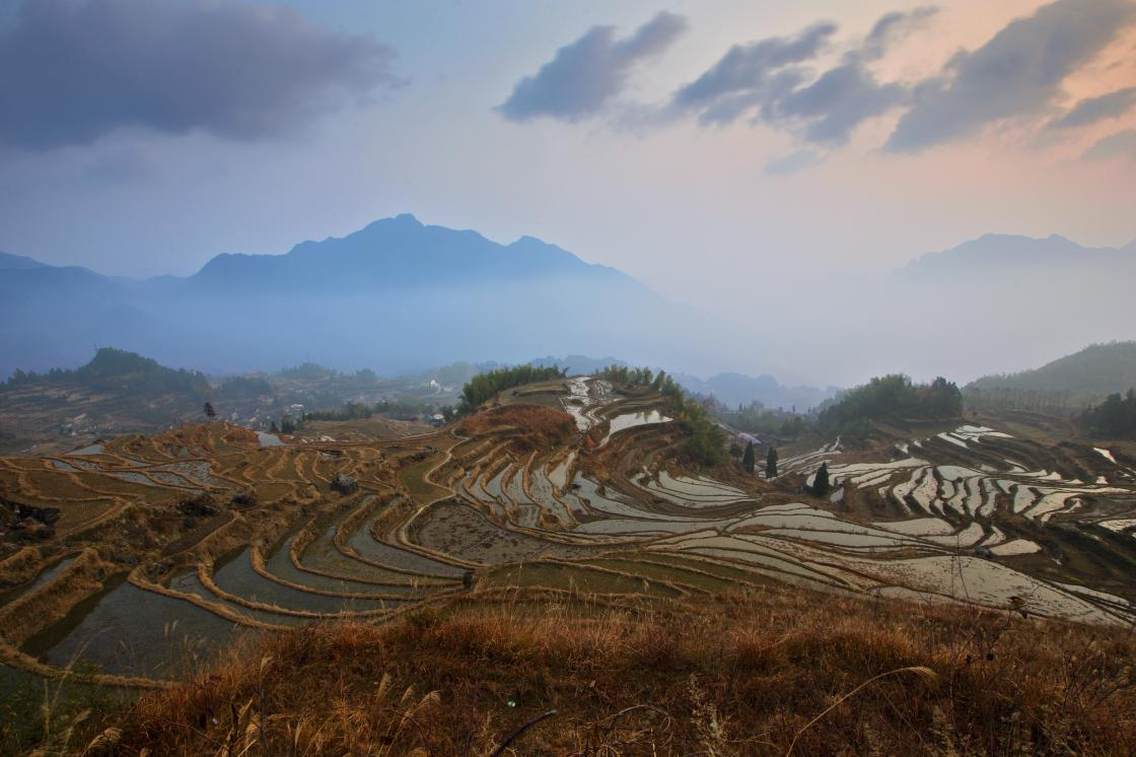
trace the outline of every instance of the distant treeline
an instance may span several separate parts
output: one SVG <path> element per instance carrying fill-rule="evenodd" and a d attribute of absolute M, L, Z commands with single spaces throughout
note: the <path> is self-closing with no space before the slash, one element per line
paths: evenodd
<path fill-rule="evenodd" d="M 940 377 L 929 384 L 914 384 L 908 375 L 892 374 L 871 379 L 867 384 L 841 393 L 834 399 L 822 404 L 817 420 L 819 428 L 825 432 L 858 437 L 867 436 L 872 420 L 925 420 L 960 418 L 962 411 L 962 395 L 956 384 Z"/>
<path fill-rule="evenodd" d="M 656 389 L 661 391 L 665 382 L 670 378 L 661 370 L 656 376 L 650 368 L 642 367 L 636 368 L 621 364 L 612 364 L 603 368 L 597 373 L 598 377 L 616 384 L 621 384 L 631 386 L 652 386 Z"/>
<path fill-rule="evenodd" d="M 740 431 L 766 438 L 775 438 L 783 440 L 795 439 L 815 424 L 815 417 L 780 409 L 770 409 L 755 401 L 745 406 L 739 404 L 736 410 L 716 401 L 712 396 L 709 400 L 711 410 L 724 422 Z"/>
<path fill-rule="evenodd" d="M 500 391 L 526 384 L 556 379 L 565 377 L 565 371 L 556 367 L 536 367 L 528 364 L 505 368 L 500 368 L 479 374 L 470 379 L 463 387 L 459 404 L 459 413 L 466 414 L 473 411 L 482 404 L 497 395 Z"/>
<path fill-rule="evenodd" d="M 373 404 L 350 402 L 335 410 L 315 411 L 304 413 L 304 420 L 319 421 L 342 421 L 366 419 L 376 416 L 404 419 L 410 419 L 440 411 L 448 422 L 455 414 L 454 408 L 448 406 L 437 408 L 434 404 L 409 400 L 400 400 L 394 401 L 384 400 Z"/>
<path fill-rule="evenodd" d="M 1136 437 L 1136 389 L 1131 389 L 1124 395 L 1117 393 L 1111 394 L 1099 405 L 1091 406 L 1083 412 L 1081 419 L 1084 426 L 1092 434 L 1105 437 L 1118 438 L 1126 437 L 1131 438 Z"/>
<path fill-rule="evenodd" d="M 111 348 L 100 348 L 93 359 L 85 365 L 74 370 L 52 369 L 45 373 L 27 372 L 17 369 L 4 385 L 10 388 L 39 383 L 53 383 L 76 382 L 93 389 L 126 391 L 143 394 L 185 393 L 201 399 L 210 395 L 211 387 L 205 375 L 201 372 L 167 368 L 154 360 L 128 351 Z"/>
<path fill-rule="evenodd" d="M 218 389 L 219 398 L 228 400 L 255 399 L 260 397 L 273 395 L 273 388 L 271 384 L 266 378 L 253 376 L 249 377 L 243 376 L 237 376 L 225 380 Z"/>
<path fill-rule="evenodd" d="M 986 388 L 970 385 L 963 390 L 965 405 L 971 409 L 996 410 L 1006 409 L 1038 412 L 1062 415 L 1071 414 L 1085 406 L 1084 399 L 1067 390 L 1055 391 L 1016 388 L 1009 386 L 990 386 Z"/>

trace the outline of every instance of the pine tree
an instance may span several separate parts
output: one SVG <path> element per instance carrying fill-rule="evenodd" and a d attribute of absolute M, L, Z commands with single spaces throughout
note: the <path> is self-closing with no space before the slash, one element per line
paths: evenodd
<path fill-rule="evenodd" d="M 742 464 L 746 472 L 753 473 L 755 469 L 755 453 L 752 441 L 748 442 L 743 455 Z"/>
<path fill-rule="evenodd" d="M 766 478 L 771 479 L 776 478 L 778 474 L 778 454 L 775 448 L 771 446 L 768 451 L 766 459 Z"/>
<path fill-rule="evenodd" d="M 827 495 L 830 489 L 830 484 L 829 475 L 827 467 L 827 463 L 822 463 L 815 475 L 812 487 L 812 493 L 818 497 L 823 497 Z"/>

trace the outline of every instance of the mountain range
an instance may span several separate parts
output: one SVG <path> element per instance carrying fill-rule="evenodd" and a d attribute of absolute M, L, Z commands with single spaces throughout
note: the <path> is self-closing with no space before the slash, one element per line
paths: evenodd
<path fill-rule="evenodd" d="M 348 236 L 301 243 L 282 255 L 222 254 L 191 276 L 134 280 L 104 276 L 83 268 L 50 266 L 17 255 L 0 255 L 0 373 L 77 365 L 88 359 L 94 347 L 110 345 L 149 355 L 166 364 L 223 372 L 271 369 L 308 359 L 339 368 L 375 367 L 393 374 L 464 359 L 521 360 L 550 346 L 606 347 L 621 352 L 670 316 L 662 300 L 630 276 L 614 269 L 586 262 L 558 247 L 528 236 L 504 246 L 473 232 L 423 224 L 409 214 L 375 222 Z"/>
<path fill-rule="evenodd" d="M 99 346 L 112 346 L 151 356 L 164 364 L 225 374 L 267 370 L 309 361 L 344 370 L 370 368 L 392 376 L 459 361 L 519 363 L 543 354 L 621 355 L 633 363 L 685 371 L 686 388 L 731 402 L 758 399 L 767 405 L 809 407 L 828 391 L 768 384 L 769 377 L 725 373 L 704 382 L 690 374 L 712 366 L 753 368 L 809 377 L 816 384 L 852 383 L 864 371 L 969 376 L 1037 364 L 1046 356 L 1096 341 L 1133 338 L 1127 302 L 1136 272 L 1136 242 L 1121 248 L 1087 248 L 1056 235 L 1041 239 L 991 234 L 917 259 L 894 275 L 856 284 L 818 279 L 816 291 L 801 292 L 760 282 L 744 307 L 755 315 L 744 323 L 723 321 L 663 299 L 623 271 L 587 262 L 561 248 L 529 236 L 501 245 L 473 231 L 427 225 L 408 214 L 376 221 L 345 237 L 303 242 L 282 255 L 221 254 L 188 277 L 163 276 L 144 280 L 105 276 L 85 268 L 51 266 L 20 255 L 0 253 L 0 374 L 81 365 Z"/>

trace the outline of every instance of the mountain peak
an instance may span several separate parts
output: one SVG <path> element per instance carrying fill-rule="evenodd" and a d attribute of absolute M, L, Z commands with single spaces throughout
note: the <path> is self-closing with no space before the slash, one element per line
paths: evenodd
<path fill-rule="evenodd" d="M 487 286 L 503 283 L 556 278 L 589 279 L 595 282 L 613 280 L 614 270 L 587 263 L 566 250 L 527 235 L 508 245 L 499 244 L 474 231 L 424 224 L 409 212 L 378 220 L 346 236 L 303 242 L 284 255 L 217 256 L 195 276 L 194 286 L 217 286 L 226 291 L 272 289 L 387 292 L 419 288 Z"/>

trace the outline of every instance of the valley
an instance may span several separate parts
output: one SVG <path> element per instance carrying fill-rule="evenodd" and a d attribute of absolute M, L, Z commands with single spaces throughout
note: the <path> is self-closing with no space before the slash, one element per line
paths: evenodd
<path fill-rule="evenodd" d="M 0 609 L 4 689 L 18 690 L 27 677 L 107 690 L 163 690 L 192 677 L 247 636 L 330 623 L 397 624 L 420 616 L 511 603 L 570 608 L 687 605 L 763 590 L 932 608 L 963 606 L 1018 617 L 1124 629 L 1136 620 L 1136 445 L 1119 443 L 1103 449 L 1052 436 L 1052 429 L 1028 414 L 1009 411 L 948 424 L 880 423 L 870 444 L 852 449 L 838 438 L 814 440 L 783 451 L 778 476 L 750 475 L 732 461 L 707 468 L 691 462 L 677 400 L 646 386 L 581 375 L 504 389 L 478 411 L 446 427 L 408 434 L 364 434 L 349 422 L 324 422 L 317 436 L 259 434 L 223 421 L 184 425 L 153 436 L 127 435 L 66 453 L 0 458 L 0 497 L 8 510 L 0 576 L 7 587 Z M 823 463 L 832 489 L 821 498 L 806 491 Z"/>

